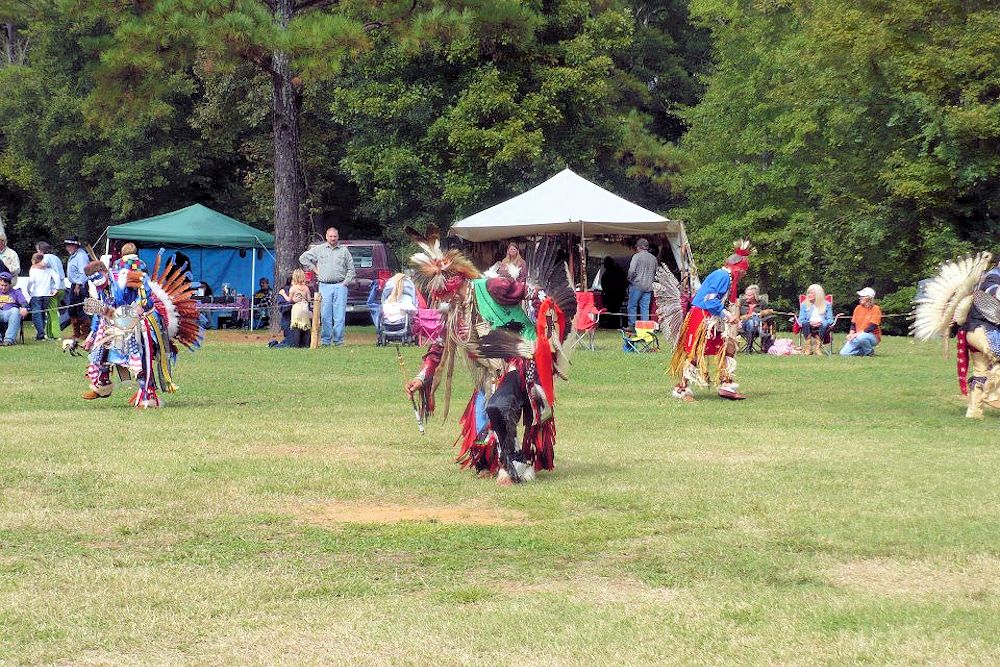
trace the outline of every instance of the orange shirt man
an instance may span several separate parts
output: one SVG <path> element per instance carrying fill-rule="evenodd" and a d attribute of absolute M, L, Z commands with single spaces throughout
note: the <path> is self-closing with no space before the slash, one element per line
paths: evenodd
<path fill-rule="evenodd" d="M 840 352 L 841 356 L 874 356 L 874 347 L 879 344 L 881 337 L 880 325 L 882 318 L 882 312 L 879 306 L 874 303 L 875 292 L 872 288 L 867 287 L 857 292 L 860 299 L 859 305 L 854 310 L 851 322 L 851 327 L 844 346 Z"/>

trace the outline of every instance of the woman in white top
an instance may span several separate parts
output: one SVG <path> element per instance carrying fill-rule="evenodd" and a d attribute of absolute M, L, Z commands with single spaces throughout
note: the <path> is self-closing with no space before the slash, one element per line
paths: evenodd
<path fill-rule="evenodd" d="M 813 284 L 807 289 L 805 298 L 801 305 L 798 320 L 798 324 L 805 337 L 804 353 L 808 354 L 822 354 L 822 345 L 827 339 L 828 334 L 834 323 L 831 304 L 827 300 L 821 284 Z"/>

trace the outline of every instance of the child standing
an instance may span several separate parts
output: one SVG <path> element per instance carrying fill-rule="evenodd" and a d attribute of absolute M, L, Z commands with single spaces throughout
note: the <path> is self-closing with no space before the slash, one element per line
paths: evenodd
<path fill-rule="evenodd" d="M 45 323 L 50 299 L 56 293 L 58 277 L 55 271 L 48 266 L 43 253 L 36 252 L 32 257 L 32 264 L 29 271 L 28 288 L 29 306 L 31 310 L 32 321 L 36 331 L 36 340 L 45 340 Z"/>
<path fill-rule="evenodd" d="M 301 269 L 296 269 L 292 274 L 292 284 L 288 291 L 289 297 L 292 303 L 290 331 L 292 335 L 290 347 L 304 347 L 308 345 L 308 333 L 311 328 L 311 319 L 310 306 L 311 294 L 306 282 L 305 272 Z"/>

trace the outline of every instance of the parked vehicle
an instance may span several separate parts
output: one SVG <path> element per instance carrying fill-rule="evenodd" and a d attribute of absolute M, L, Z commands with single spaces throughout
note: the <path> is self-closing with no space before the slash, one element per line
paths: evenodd
<path fill-rule="evenodd" d="M 356 279 L 348 288 L 347 313 L 367 313 L 369 309 L 367 302 L 372 282 L 379 280 L 379 273 L 392 275 L 400 271 L 399 261 L 387 244 L 381 241 L 369 240 L 346 240 L 340 242 L 347 247 L 353 257 L 356 274 Z"/>

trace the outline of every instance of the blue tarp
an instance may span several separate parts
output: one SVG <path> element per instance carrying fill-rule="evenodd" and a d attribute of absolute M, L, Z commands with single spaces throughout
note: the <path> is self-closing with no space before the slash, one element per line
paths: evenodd
<path fill-rule="evenodd" d="M 265 277 L 270 280 L 272 288 L 276 288 L 274 278 L 274 259 L 271 253 L 261 247 L 254 251 L 250 249 L 191 247 L 171 247 L 164 250 L 163 265 L 179 253 L 189 259 L 193 280 L 206 283 L 211 289 L 213 295 L 222 295 L 222 285 L 227 283 L 240 294 L 250 296 L 258 290 L 260 277 Z M 159 248 L 140 248 L 139 253 L 140 258 L 145 261 L 151 271 L 154 265 Z M 251 283 L 252 252 L 256 253 L 255 277 Z"/>

